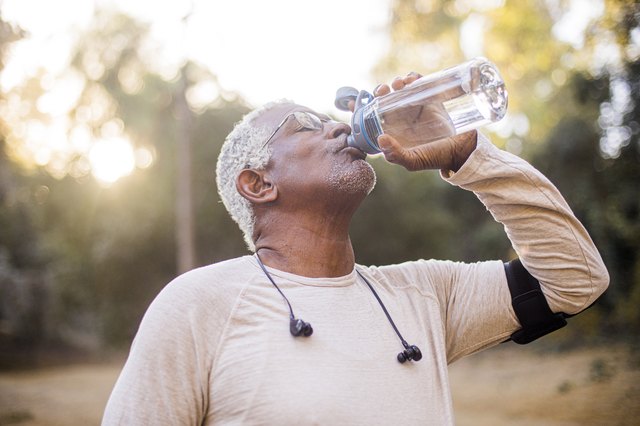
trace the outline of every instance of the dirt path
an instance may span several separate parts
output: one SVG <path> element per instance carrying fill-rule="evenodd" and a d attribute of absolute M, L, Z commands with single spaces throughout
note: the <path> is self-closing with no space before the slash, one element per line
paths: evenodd
<path fill-rule="evenodd" d="M 119 372 L 120 365 L 79 365 L 24 372 L 8 373 L 0 373 L 0 425 L 49 426 L 86 426 L 99 424 L 103 409 Z"/>
<path fill-rule="evenodd" d="M 610 349 L 590 349 L 558 354 L 536 354 L 514 345 L 505 345 L 465 359 L 453 365 L 450 371 L 457 425 L 526 426 L 574 426 L 591 425 L 614 426 L 640 426 L 640 367 L 632 361 L 629 351 L 618 348 Z"/>
<path fill-rule="evenodd" d="M 474 425 L 509 426 L 640 425 L 640 367 L 631 368 L 627 350 L 591 349 L 559 354 L 540 355 L 525 349 L 506 345 L 462 360 L 451 367 L 451 381 L 458 426 Z M 25 372 L 0 373 L 0 425 L 41 426 L 75 426 L 98 425 L 107 399 L 121 367 L 119 364 L 70 366 Z"/>

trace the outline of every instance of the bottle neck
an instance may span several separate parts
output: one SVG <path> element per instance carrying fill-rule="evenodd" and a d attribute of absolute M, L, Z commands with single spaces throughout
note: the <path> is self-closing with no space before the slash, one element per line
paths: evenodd
<path fill-rule="evenodd" d="M 374 101 L 369 104 L 362 106 L 355 111 L 352 117 L 352 132 L 348 139 L 348 144 L 359 149 L 368 154 L 376 154 L 381 152 L 377 142 L 377 137 L 383 133 L 381 124 L 377 112 L 377 101 Z"/>

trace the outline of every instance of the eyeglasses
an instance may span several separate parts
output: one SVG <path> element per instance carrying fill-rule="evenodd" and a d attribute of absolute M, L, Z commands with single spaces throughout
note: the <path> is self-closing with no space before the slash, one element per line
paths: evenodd
<path fill-rule="evenodd" d="M 268 144 L 282 126 L 288 121 L 290 117 L 293 117 L 297 123 L 299 127 L 296 131 L 311 130 L 323 130 L 323 123 L 330 121 L 322 119 L 314 114 L 307 112 L 298 111 L 289 114 L 280 122 L 276 128 L 261 146 L 261 150 Z"/>

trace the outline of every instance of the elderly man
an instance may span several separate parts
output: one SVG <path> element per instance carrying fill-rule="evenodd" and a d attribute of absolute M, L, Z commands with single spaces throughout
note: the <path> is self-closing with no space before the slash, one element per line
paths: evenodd
<path fill-rule="evenodd" d="M 470 264 L 422 259 L 397 265 L 365 266 L 356 264 L 348 230 L 353 214 L 375 184 L 375 173 L 361 152 L 345 144 L 351 127 L 291 102 L 277 102 L 246 115 L 225 141 L 217 166 L 219 192 L 229 212 L 244 233 L 248 245 L 254 254 L 199 268 L 177 278 L 160 293 L 144 317 L 127 362 L 109 400 L 103 423 L 108 424 L 253 424 L 446 425 L 454 423 L 447 371 L 448 363 L 514 337 L 540 309 L 572 315 L 586 308 L 608 287 L 608 276 L 597 249 L 556 188 L 528 163 L 493 146 L 483 135 L 473 132 L 406 151 L 390 134 L 378 138 L 386 159 L 410 170 L 441 169 L 442 177 L 454 185 L 474 192 L 496 220 L 502 223 L 525 268 L 505 268 L 503 261 L 486 261 Z M 533 309 L 528 303 L 532 291 L 521 284 L 533 281 L 541 287 L 542 302 L 534 297 Z M 398 91 L 417 77 L 413 74 L 394 80 L 392 87 Z M 377 96 L 392 90 L 384 84 L 376 92 Z M 511 303 L 524 294 L 526 303 Z"/>

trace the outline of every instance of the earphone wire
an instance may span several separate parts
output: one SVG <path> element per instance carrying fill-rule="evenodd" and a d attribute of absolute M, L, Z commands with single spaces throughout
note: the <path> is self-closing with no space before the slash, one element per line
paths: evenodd
<path fill-rule="evenodd" d="M 356 269 L 356 271 L 358 274 L 364 281 L 370 289 L 373 294 L 377 300 L 384 312 L 388 320 L 401 341 L 401 342 L 405 349 L 409 349 L 409 345 L 406 341 L 402 336 L 390 315 L 382 301 L 373 287 L 367 279 Z"/>
<path fill-rule="evenodd" d="M 292 320 L 296 318 L 293 312 L 292 307 L 290 303 L 287 298 L 281 290 L 277 285 L 271 276 L 271 275 L 267 270 L 265 266 L 261 260 L 257 252 L 256 251 L 255 256 L 259 265 L 269 280 L 282 296 L 286 302 L 288 306 L 290 313 L 290 317 Z"/>
<path fill-rule="evenodd" d="M 410 345 L 408 344 L 399 331 L 387 309 L 375 290 L 368 280 L 356 269 L 357 273 L 367 285 L 380 305 L 388 320 L 401 342 L 405 349 L 408 349 Z M 264 265 L 257 252 L 256 251 L 255 256 L 259 265 L 269 280 L 285 300 L 289 309 L 291 319 L 296 319 L 291 305 L 289 301 L 282 291 L 277 285 Z"/>

